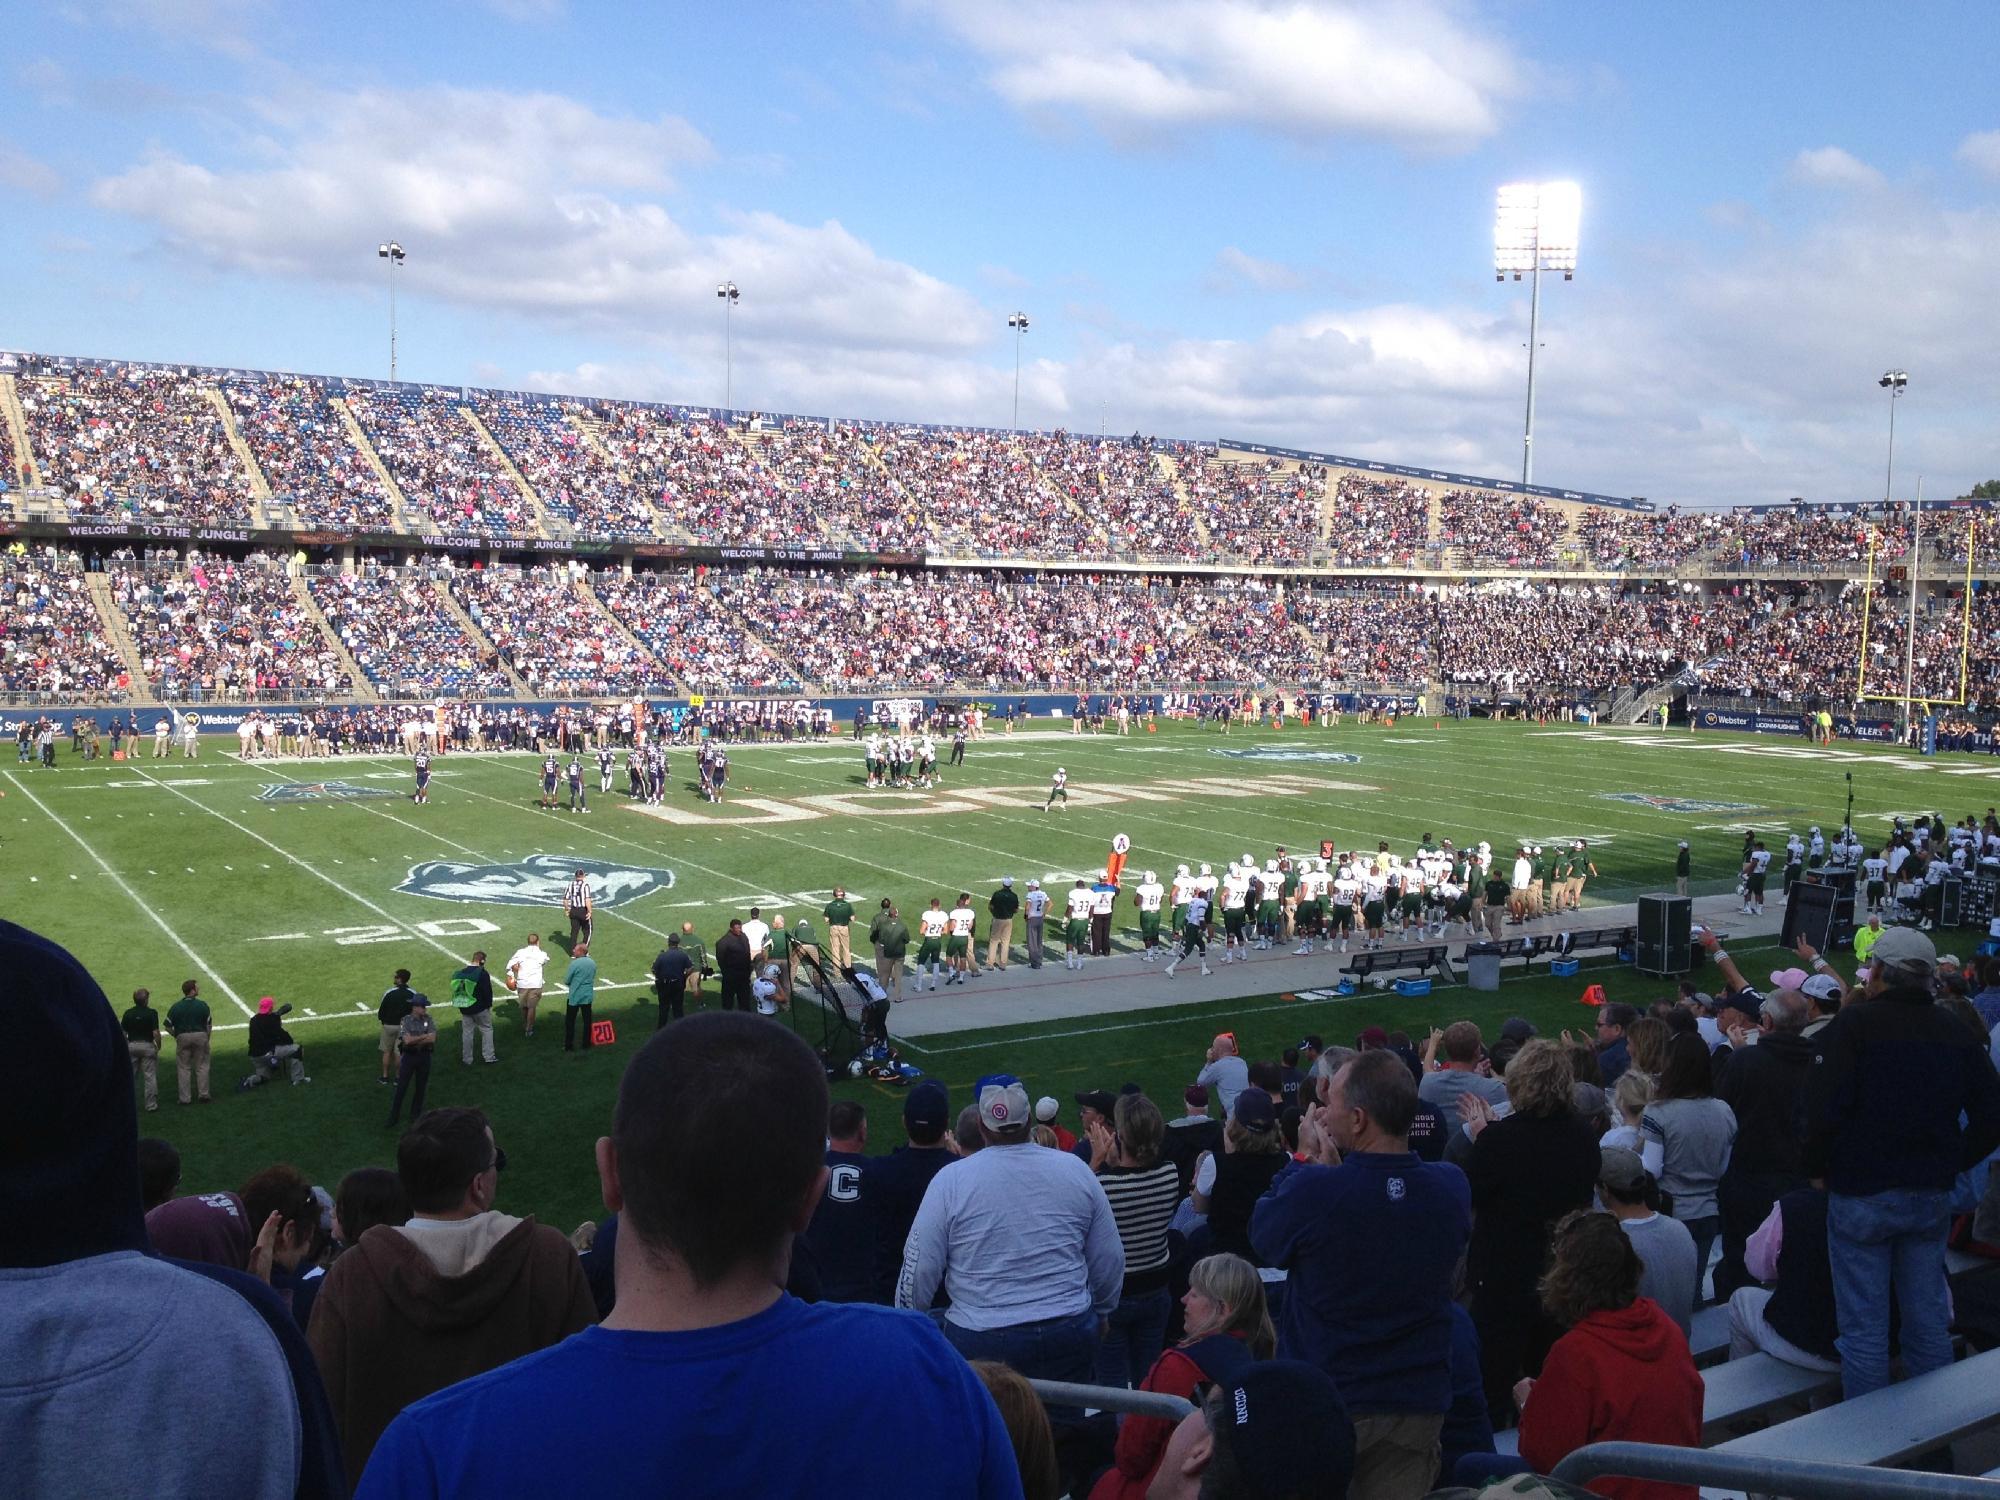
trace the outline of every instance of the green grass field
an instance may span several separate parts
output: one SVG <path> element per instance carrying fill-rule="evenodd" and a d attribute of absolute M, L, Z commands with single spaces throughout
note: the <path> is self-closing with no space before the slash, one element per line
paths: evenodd
<path fill-rule="evenodd" d="M 534 760 L 522 755 L 442 758 L 428 807 L 411 805 L 409 766 L 399 758 L 240 764 L 219 740 L 203 745 L 202 760 L 82 764 L 62 745 L 56 772 L 0 763 L 0 833 L 11 858 L 6 916 L 70 946 L 120 1007 L 143 984 L 164 1009 L 186 977 L 200 977 L 219 1026 L 239 1027 L 260 994 L 288 1001 L 315 1083 L 234 1093 L 245 1066 L 243 1030 L 218 1031 L 215 1103 L 182 1109 L 173 1102 L 171 1044 L 162 1050 L 162 1108 L 141 1126 L 181 1147 L 188 1191 L 233 1185 L 272 1160 L 289 1160 L 329 1186 L 350 1167 L 394 1160 L 384 1089 L 376 1085 L 374 1003 L 400 966 L 436 998 L 443 1033 L 429 1100 L 487 1107 L 511 1161 L 504 1205 L 569 1227 L 597 1210 L 590 1144 L 606 1127 L 621 1061 L 654 1027 L 646 970 L 667 932 L 689 919 L 710 943 L 747 905 L 815 917 L 836 880 L 863 906 L 889 894 L 909 913 L 934 894 L 987 893 L 1000 878 L 1095 870 L 1117 832 L 1131 837 L 1133 870 L 1318 846 L 1411 848 L 1425 831 L 1456 841 L 1587 838 L 1602 876 L 1586 898 L 1617 903 L 1668 885 L 1677 839 L 1692 841 L 1697 894 L 1732 888 L 1742 830 L 1839 825 L 1853 772 L 1857 826 L 1870 839 L 1898 812 L 1984 813 L 2000 764 L 1961 756 L 1927 762 L 1879 749 L 1817 750 L 1794 741 L 1429 721 L 1217 735 L 1176 725 L 1126 739 L 1031 732 L 979 742 L 938 791 L 918 796 L 866 792 L 852 744 L 745 747 L 732 756 L 731 804 L 715 810 L 694 797 L 689 752 L 672 754 L 671 822 L 594 795 L 588 817 L 538 810 Z M 1076 1089 L 1135 1080 L 1167 1098 L 1193 1075 L 1208 1037 L 1227 1019 L 1251 1056 L 1270 1055 L 1308 1030 L 1343 1039 L 1371 1022 L 1411 1029 L 1466 1015 L 1488 1026 L 1522 1013 L 1549 1030 L 1579 1023 L 1578 982 L 1519 979 L 1494 998 L 1446 988 L 1424 1002 L 1372 994 L 1332 1003 L 1273 997 L 1204 1004 L 1117 1015 L 919 1038 L 905 1054 L 964 1098 L 971 1079 L 1003 1068 L 1066 1100 Z M 499 1067 L 460 1068 L 446 976 L 477 946 L 499 967 L 529 930 L 558 930 L 560 885 L 573 857 L 613 871 L 626 899 L 600 906 L 595 945 L 603 983 L 596 1014 L 619 1027 L 615 1049 L 564 1057 L 553 995 L 537 1037 L 524 1040 L 511 999 L 498 1006 Z M 897 1089 L 843 1080 L 836 1089 L 868 1101 L 879 1150 L 900 1139 Z M 1618 998 L 1650 1000 L 1662 987 L 1612 967 L 1596 974 Z M 1041 813 L 1042 791 L 1059 763 L 1078 794 L 1068 813 Z M 321 779 L 345 783 L 347 796 L 315 790 Z"/>

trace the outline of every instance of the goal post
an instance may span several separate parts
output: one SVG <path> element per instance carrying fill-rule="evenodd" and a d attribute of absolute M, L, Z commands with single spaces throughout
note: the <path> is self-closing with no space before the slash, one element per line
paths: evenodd
<path fill-rule="evenodd" d="M 1977 528 L 1977 518 L 1967 517 L 1965 566 L 1962 582 L 1960 658 L 1957 697 L 1943 698 L 1909 691 L 1915 684 L 1906 682 L 1903 694 L 1868 691 L 1869 641 L 1873 598 L 1876 585 L 1875 563 L 1880 539 L 1880 528 L 1871 528 L 1864 590 L 1857 677 L 1856 701 L 1901 704 L 1907 709 L 1965 705 L 1969 675 L 1970 624 Z M 1905 585 L 1916 587 L 1913 566 Z"/>

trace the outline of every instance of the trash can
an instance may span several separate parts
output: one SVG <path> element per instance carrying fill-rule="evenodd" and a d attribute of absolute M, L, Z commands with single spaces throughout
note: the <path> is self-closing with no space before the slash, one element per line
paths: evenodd
<path fill-rule="evenodd" d="M 1464 955 L 1467 984 L 1472 990 L 1494 992 L 1500 988 L 1502 948 L 1495 943 L 1474 943 L 1467 946 Z"/>

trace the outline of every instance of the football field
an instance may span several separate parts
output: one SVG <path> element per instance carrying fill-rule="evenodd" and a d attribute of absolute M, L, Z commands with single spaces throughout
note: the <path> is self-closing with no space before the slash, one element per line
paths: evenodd
<path fill-rule="evenodd" d="M 441 756 L 427 806 L 412 805 L 410 766 L 402 757 L 243 762 L 218 738 L 197 759 L 84 763 L 60 744 L 56 771 L 0 763 L 0 832 L 9 856 L 7 916 L 72 948 L 121 1010 L 141 985 L 162 1011 L 193 976 L 216 1013 L 215 1103 L 182 1109 L 173 1101 L 172 1043 L 161 1049 L 161 1107 L 141 1127 L 182 1147 L 188 1191 L 236 1185 L 256 1167 L 287 1159 L 330 1186 L 346 1168 L 394 1160 L 376 1061 L 375 1003 L 399 966 L 433 997 L 442 1034 L 429 1101 L 488 1107 L 512 1164 L 502 1204 L 571 1226 L 597 1207 L 589 1145 L 606 1127 L 621 1060 L 654 1029 L 648 964 L 686 920 L 708 944 L 751 905 L 814 924 L 836 881 L 856 905 L 858 952 L 875 903 L 892 896 L 910 921 L 931 897 L 973 891 L 979 911 L 1001 876 L 1071 879 L 1102 866 L 1117 833 L 1130 837 L 1130 872 L 1319 848 L 1410 851 L 1425 833 L 1510 854 L 1515 842 L 1586 839 L 1599 873 L 1585 900 L 1618 903 L 1670 885 L 1677 840 L 1691 841 L 1696 895 L 1732 889 L 1746 827 L 1781 847 L 1784 829 L 1840 825 L 1852 776 L 1857 830 L 1872 843 L 1896 813 L 1984 814 L 2000 762 L 1755 737 L 1424 720 L 1385 725 L 1215 731 L 1171 724 L 1150 735 L 1071 737 L 1065 721 L 980 740 L 931 792 L 869 791 L 852 741 L 732 747 L 729 802 L 717 808 L 695 795 L 691 751 L 672 750 L 667 807 L 650 811 L 598 793 L 592 765 L 588 814 L 538 809 L 537 758 L 526 754 Z M 1434 1021 L 1526 1014 L 1548 1029 L 1577 1023 L 1576 981 L 1510 980 L 1497 998 L 1446 988 L 1423 1002 L 1369 994 L 1338 1002 L 1271 996 L 1204 1003 L 1201 979 L 1182 974 L 1168 1009 L 1093 1021 L 1087 998 L 1069 1023 L 922 1035 L 904 1053 L 964 1101 L 973 1078 L 1003 1068 L 1065 1101 L 1077 1089 L 1136 1080 L 1170 1101 L 1223 1019 L 1253 1056 L 1273 1054 L 1308 1030 L 1341 1040 L 1373 1022 L 1420 1032 Z M 539 1034 L 525 1040 L 510 996 L 496 1007 L 500 1066 L 461 1069 L 447 975 L 479 947 L 496 973 L 531 929 L 555 952 Z M 613 1048 L 565 1057 L 560 1048 L 563 886 L 580 867 L 598 889 L 599 1018 L 617 1026 Z M 245 1017 L 263 994 L 286 1001 L 314 1083 L 242 1093 Z M 836 1086 L 869 1102 L 878 1150 L 900 1141 L 897 1090 L 865 1080 Z M 1612 968 L 1600 974 L 1617 998 L 1650 1000 L 1661 987 Z M 1050 776 L 1063 766 L 1073 794 L 1067 811 L 1041 811 Z"/>

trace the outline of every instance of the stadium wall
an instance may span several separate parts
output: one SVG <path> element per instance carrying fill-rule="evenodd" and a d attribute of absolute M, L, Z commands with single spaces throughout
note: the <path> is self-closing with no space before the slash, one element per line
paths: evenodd
<path fill-rule="evenodd" d="M 1804 738 L 1805 730 L 1801 716 L 1776 714 L 1758 711 L 1702 708 L 1695 711 L 1694 727 L 1699 730 L 1785 735 Z M 1838 737 L 1865 741 L 1891 743 L 1898 739 L 1894 722 L 1889 719 L 1857 718 L 1835 714 L 1835 726 Z"/>

